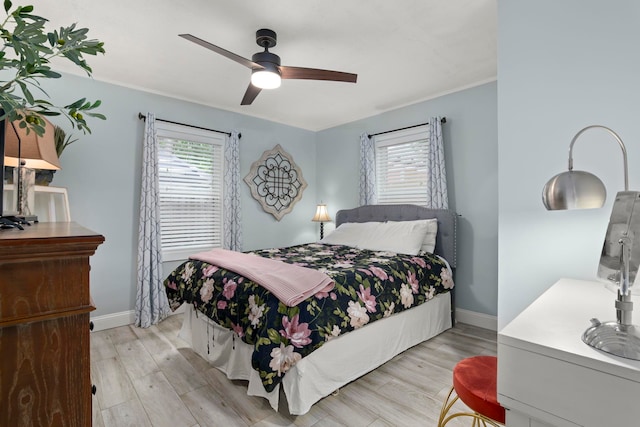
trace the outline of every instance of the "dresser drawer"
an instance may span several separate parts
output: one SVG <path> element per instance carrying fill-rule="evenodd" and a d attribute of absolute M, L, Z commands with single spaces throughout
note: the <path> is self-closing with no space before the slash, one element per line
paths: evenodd
<path fill-rule="evenodd" d="M 0 280 L 0 311 L 2 315 L 0 325 L 8 325 L 30 320 L 39 320 L 54 316 L 70 311 L 87 311 L 91 305 L 89 285 L 89 266 L 86 258 L 48 258 L 27 263 L 21 262 L 0 262 L 0 269 L 2 273 Z"/>
<path fill-rule="evenodd" d="M 637 426 L 640 413 L 637 409 L 637 401 L 640 394 L 640 383 L 576 364 L 517 348 L 501 345 L 499 349 L 499 367 L 498 388 L 498 400 L 506 407 L 524 412 L 553 426 L 563 427 L 584 426 L 594 427 L 613 426 Z M 616 390 L 616 398 L 602 394 L 599 390 Z"/>

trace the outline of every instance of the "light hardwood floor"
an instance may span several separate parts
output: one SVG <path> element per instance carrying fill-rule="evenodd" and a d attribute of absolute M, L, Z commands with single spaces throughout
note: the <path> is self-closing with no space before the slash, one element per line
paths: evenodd
<path fill-rule="evenodd" d="M 94 427 L 129 426 L 179 427 L 232 426 L 248 427 L 285 426 L 317 427 L 330 426 L 435 426 L 442 403 L 450 388 L 453 368 L 458 361 L 473 355 L 496 355 L 496 332 L 461 324 L 428 341 L 411 348 L 380 367 L 315 404 L 309 413 L 298 417 L 280 414 L 272 410 L 264 399 L 246 396 L 246 382 L 231 381 L 196 354 L 177 336 L 183 315 L 173 315 L 156 326 L 146 329 L 127 326 L 96 332 L 91 335 L 92 380 L 98 390 L 92 401 Z M 460 417 L 447 425 L 453 427 L 470 425 L 470 421 L 461 422 Z M 463 404 L 456 404 L 457 409 L 464 409 Z"/>

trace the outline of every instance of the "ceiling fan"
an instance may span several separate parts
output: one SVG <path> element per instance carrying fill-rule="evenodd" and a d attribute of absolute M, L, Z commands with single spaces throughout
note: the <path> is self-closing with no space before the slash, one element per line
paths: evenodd
<path fill-rule="evenodd" d="M 267 29 L 261 29 L 256 32 L 256 43 L 264 48 L 264 52 L 259 52 L 253 55 L 251 60 L 245 58 L 208 42 L 190 34 L 179 34 L 179 36 L 209 49 L 243 65 L 252 70 L 251 80 L 240 105 L 250 105 L 262 89 L 272 89 L 280 86 L 281 79 L 294 79 L 325 80 L 355 83 L 358 75 L 350 73 L 312 68 L 294 67 L 280 65 L 280 57 L 268 50 L 277 44 L 277 36 L 274 31 Z"/>

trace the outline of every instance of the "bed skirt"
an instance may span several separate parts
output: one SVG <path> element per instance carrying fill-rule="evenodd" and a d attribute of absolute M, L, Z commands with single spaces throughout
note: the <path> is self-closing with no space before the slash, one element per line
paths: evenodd
<path fill-rule="evenodd" d="M 286 397 L 289 414 L 302 415 L 309 411 L 313 404 L 336 390 L 383 364 L 398 354 L 451 328 L 451 302 L 450 293 L 444 293 L 421 305 L 375 322 L 331 340 L 300 361 L 286 373 L 281 384 L 270 393 L 265 390 L 258 374 L 251 366 L 251 358 L 253 347 L 232 336 L 233 332 L 218 325 L 188 304 L 180 337 L 191 345 L 194 350 L 212 365 L 222 371 L 229 379 L 249 381 L 247 395 L 264 397 L 277 412 L 281 387 Z"/>

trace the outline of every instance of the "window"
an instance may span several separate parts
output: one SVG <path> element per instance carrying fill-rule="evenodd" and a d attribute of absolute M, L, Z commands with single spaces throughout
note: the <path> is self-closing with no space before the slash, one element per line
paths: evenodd
<path fill-rule="evenodd" d="M 406 203 L 424 206 L 428 205 L 428 191 L 429 179 L 428 166 L 429 144 L 429 133 L 427 125 L 376 136 L 375 141 L 376 183 L 377 204 L 397 204 Z"/>
<path fill-rule="evenodd" d="M 217 133 L 164 122 L 156 122 L 158 146 L 159 176 L 159 203 L 162 253 L 164 261 L 185 259 L 196 252 L 222 246 L 223 230 L 222 210 L 223 190 L 223 164 L 225 136 Z"/>

